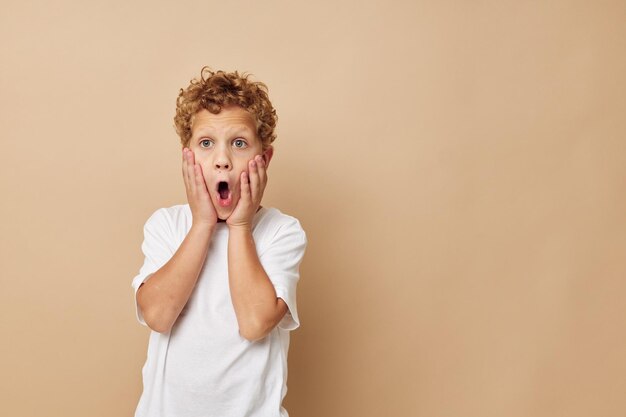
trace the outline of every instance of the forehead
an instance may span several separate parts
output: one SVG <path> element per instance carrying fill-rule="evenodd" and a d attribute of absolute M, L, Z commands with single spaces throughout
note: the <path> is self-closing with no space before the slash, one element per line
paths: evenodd
<path fill-rule="evenodd" d="M 191 126 L 192 136 L 203 133 L 221 134 L 242 133 L 246 132 L 256 135 L 256 120 L 252 114 L 239 106 L 225 106 L 218 114 L 214 114 L 205 109 L 198 111 L 193 117 Z"/>

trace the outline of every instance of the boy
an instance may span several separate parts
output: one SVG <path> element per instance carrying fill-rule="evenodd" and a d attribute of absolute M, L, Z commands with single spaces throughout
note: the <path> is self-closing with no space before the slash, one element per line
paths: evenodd
<path fill-rule="evenodd" d="M 151 329 L 146 362 L 142 369 L 143 391 L 136 410 L 135 417 L 288 417 L 282 401 L 286 393 L 287 363 L 289 332 L 299 326 L 296 302 L 296 287 L 299 277 L 299 266 L 307 244 L 306 236 L 298 220 L 275 209 L 260 206 L 267 179 L 267 169 L 272 158 L 276 113 L 269 100 L 264 83 L 250 81 L 246 74 L 215 72 L 204 66 L 199 80 L 195 79 L 178 95 L 175 124 L 182 146 L 182 172 L 188 203 L 156 210 L 145 223 L 142 250 L 146 258 L 134 281 L 137 320 Z"/>

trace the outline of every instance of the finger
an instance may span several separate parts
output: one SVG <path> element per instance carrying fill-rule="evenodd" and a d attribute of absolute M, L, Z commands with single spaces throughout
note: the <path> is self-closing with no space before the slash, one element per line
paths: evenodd
<path fill-rule="evenodd" d="M 195 168 L 194 157 L 193 153 L 190 149 L 187 153 L 187 171 L 190 188 L 191 192 L 194 197 L 196 193 Z"/>
<path fill-rule="evenodd" d="M 187 149 L 183 147 L 182 158 L 182 162 L 181 166 L 182 170 L 182 174 L 186 190 L 189 191 L 190 189 L 188 174 L 187 163 Z"/>
<path fill-rule="evenodd" d="M 204 179 L 202 168 L 200 164 L 196 164 L 195 167 L 195 174 L 196 188 L 202 197 L 207 196 L 208 196 L 208 191 L 206 183 Z"/>
<path fill-rule="evenodd" d="M 257 172 L 259 180 L 258 185 L 253 191 L 254 192 L 253 197 L 253 201 L 260 204 L 266 186 L 267 180 L 266 170 L 265 163 L 261 155 L 257 155 L 255 158 L 257 165 Z"/>
<path fill-rule="evenodd" d="M 203 181 L 201 168 L 199 164 L 195 164 L 194 167 L 194 182 L 196 193 L 196 198 L 200 200 L 205 201 L 207 192 Z"/>
<path fill-rule="evenodd" d="M 259 187 L 259 176 L 256 162 L 254 159 L 249 162 L 249 172 L 250 196 L 252 201 L 256 201 L 258 193 Z"/>
<path fill-rule="evenodd" d="M 260 189 L 262 193 L 267 182 L 267 173 L 265 161 L 261 155 L 257 155 L 257 164 L 259 176 L 260 184 Z"/>
<path fill-rule="evenodd" d="M 243 202 L 247 204 L 250 204 L 251 198 L 250 186 L 248 173 L 244 171 L 241 175 L 241 185 L 240 187 L 241 197 L 240 197 Z"/>

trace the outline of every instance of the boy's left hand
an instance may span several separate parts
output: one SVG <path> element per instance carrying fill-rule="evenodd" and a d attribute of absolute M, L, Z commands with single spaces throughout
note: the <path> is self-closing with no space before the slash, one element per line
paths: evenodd
<path fill-rule="evenodd" d="M 231 215 L 227 218 L 226 222 L 230 228 L 235 227 L 246 227 L 251 229 L 253 218 L 258 209 L 262 199 L 263 193 L 267 183 L 267 174 L 265 161 L 261 155 L 256 155 L 253 159 L 248 162 L 248 172 L 243 171 L 240 176 L 240 197 L 237 205 Z"/>

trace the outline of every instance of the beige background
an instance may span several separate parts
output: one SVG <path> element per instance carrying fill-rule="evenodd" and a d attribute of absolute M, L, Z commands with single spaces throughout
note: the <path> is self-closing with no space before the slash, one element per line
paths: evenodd
<path fill-rule="evenodd" d="M 622 416 L 626 414 L 626 224 L 626 5 L 619 1 L 435 1 L 267 2 L 73 1 L 29 3 L 3 0 L 0 4 L 0 79 L 1 169 L 0 416 L 131 416 L 139 398 L 149 330 L 135 322 L 131 283 L 143 260 L 140 248 L 144 221 L 157 208 L 186 202 L 180 167 L 179 143 L 172 122 L 176 94 L 206 64 L 218 69 L 249 71 L 267 84 L 279 115 L 279 135 L 264 204 L 298 217 L 310 237 L 298 292 L 302 327 L 293 333 L 286 406 L 293 417 L 370 416 Z"/>

